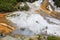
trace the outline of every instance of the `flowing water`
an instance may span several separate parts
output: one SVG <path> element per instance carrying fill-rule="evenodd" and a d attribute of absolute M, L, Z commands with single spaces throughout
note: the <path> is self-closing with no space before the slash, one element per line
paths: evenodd
<path fill-rule="evenodd" d="M 17 29 L 16 30 L 12 32 L 12 35 L 16 34 L 28 36 L 39 34 L 41 34 L 41 32 L 45 34 L 45 32 L 46 30 L 48 35 L 53 35 L 60 36 L 60 20 L 52 17 L 48 15 L 42 11 L 38 9 L 41 9 L 39 7 L 41 4 L 42 0 L 39 0 L 33 3 L 28 3 L 27 1 L 27 5 L 28 4 L 30 8 L 29 11 L 17 11 L 10 14 L 6 16 L 7 21 L 6 19 L 5 21 L 5 18 L 1 18 L 0 21 L 1 22 L 7 23 L 8 25 L 7 19 L 10 23 L 11 21 L 11 24 L 13 24 L 13 27 L 14 25 Z M 37 10 L 38 10 L 40 11 L 36 12 L 34 11 Z M 52 0 L 49 1 L 51 2 Z M 56 7 L 55 9 L 57 9 Z M 59 11 L 58 9 L 57 11 Z M 46 28 L 47 26 L 47 30 Z M 53 2 L 52 3 L 53 5 Z"/>
<path fill-rule="evenodd" d="M 31 35 L 40 34 L 42 30 L 43 33 L 46 33 L 43 31 L 45 30 L 47 31 L 48 36 L 49 35 L 53 35 L 60 36 L 60 20 L 52 17 L 51 16 L 47 16 L 47 14 L 43 13 L 45 12 L 40 11 L 36 13 L 35 10 L 38 10 L 40 5 L 42 1 L 43 0 L 40 0 L 33 3 L 28 3 L 27 1 L 27 5 L 28 4 L 30 8 L 29 11 L 21 11 L 13 12 L 13 13 L 8 15 L 8 17 L 6 17 L 6 19 L 13 23 L 17 29 L 18 30 L 16 30 L 11 33 L 16 34 L 29 35 Z M 21 28 L 25 28 L 24 29 L 22 32 Z M 48 29 L 47 30 L 46 29 L 47 26 Z M 14 16 L 11 16 L 12 15 Z M 27 30 L 28 30 L 28 31 L 27 32 Z M 30 31 L 29 32 L 29 30 L 30 30 Z M 44 29 L 44 30 L 43 30 L 43 29 Z"/>

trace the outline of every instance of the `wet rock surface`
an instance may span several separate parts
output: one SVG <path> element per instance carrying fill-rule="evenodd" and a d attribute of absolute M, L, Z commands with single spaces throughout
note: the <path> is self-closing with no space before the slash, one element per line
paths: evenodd
<path fill-rule="evenodd" d="M 35 34 L 40 34 L 41 33 L 41 29 L 43 33 L 45 33 L 44 31 L 47 31 L 47 33 L 48 35 L 56 35 L 56 36 L 60 36 L 60 20 L 59 19 L 54 18 L 48 15 L 47 17 L 47 14 L 44 13 L 44 12 L 42 12 L 41 10 L 39 12 L 36 13 L 34 10 L 36 9 L 39 9 L 39 6 L 37 6 L 37 4 L 35 5 L 35 3 L 32 3 L 33 4 L 27 2 L 30 7 L 30 10 L 29 11 L 17 11 L 17 12 L 14 12 L 13 13 L 6 16 L 6 18 L 9 21 L 12 22 L 13 26 L 15 26 L 17 29 L 16 30 L 12 32 L 12 36 L 13 34 L 25 35 L 26 36 L 29 35 L 30 36 Z M 15 36 L 14 37 L 11 37 L 11 36 L 7 36 L 3 38 L 1 40 L 23 40 L 23 39 L 21 39 L 21 37 L 20 36 L 17 38 L 17 36 L 16 37 Z M 49 28 L 47 30 L 45 29 L 46 28 L 46 26 Z M 25 40 L 28 40 L 29 38 L 26 38 Z M 21 28 L 25 28 L 25 29 L 21 29 Z M 43 30 L 42 29 L 43 29 Z M 24 38 L 24 37 L 23 37 Z M 35 39 L 34 40 L 35 40 Z"/>

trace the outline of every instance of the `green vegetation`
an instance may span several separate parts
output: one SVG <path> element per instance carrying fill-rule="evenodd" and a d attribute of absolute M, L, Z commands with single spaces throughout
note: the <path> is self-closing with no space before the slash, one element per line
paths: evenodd
<path fill-rule="evenodd" d="M 42 39 L 40 37 L 42 36 L 38 35 L 37 39 L 40 40 Z"/>
<path fill-rule="evenodd" d="M 50 36 L 48 36 L 48 40 L 60 40 L 60 37 Z"/>
<path fill-rule="evenodd" d="M 21 6 L 17 9 L 20 9 L 20 11 L 25 11 L 23 10 L 28 11 L 29 10 L 29 6 L 25 3 L 24 2 L 24 6 Z"/>
<path fill-rule="evenodd" d="M 47 40 L 60 40 L 60 37 L 56 36 L 49 36 L 48 35 Z M 40 40 L 41 40 L 41 36 L 43 35 L 36 35 L 38 36 L 37 39 Z"/>
<path fill-rule="evenodd" d="M 17 10 L 18 9 L 14 8 L 17 3 L 16 0 L 0 0 L 0 12 L 8 12 Z"/>
<path fill-rule="evenodd" d="M 19 2 L 28 2 L 32 3 L 38 0 L 16 0 Z"/>
<path fill-rule="evenodd" d="M 57 5 L 55 6 L 60 7 L 60 0 L 52 0 L 54 1 L 54 5 Z"/>
<path fill-rule="evenodd" d="M 23 2 L 33 2 L 37 0 L 0 0 L 0 12 L 10 12 L 20 10 L 26 10 L 26 12 L 29 8 L 27 4 L 24 5 L 24 7 L 20 7 L 20 3 Z M 18 4 L 19 4 L 19 5 L 18 6 Z"/>

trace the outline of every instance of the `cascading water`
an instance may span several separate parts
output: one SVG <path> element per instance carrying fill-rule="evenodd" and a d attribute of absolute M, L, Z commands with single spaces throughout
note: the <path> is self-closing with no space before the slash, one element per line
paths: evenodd
<path fill-rule="evenodd" d="M 48 27 L 48 29 L 46 30 L 48 35 L 51 35 L 52 34 L 52 35 L 56 35 L 56 36 L 58 35 L 58 36 L 60 36 L 60 20 L 57 19 L 49 16 L 46 16 L 44 15 L 44 12 L 41 11 L 37 13 L 34 10 L 39 9 L 39 7 L 42 1 L 42 0 L 39 0 L 33 3 L 29 3 L 27 2 L 28 5 L 29 5 L 30 9 L 29 11 L 17 11 L 17 12 L 14 12 L 11 14 L 8 15 L 8 17 L 6 16 L 6 19 L 13 23 L 13 24 L 16 24 L 14 26 L 16 26 L 17 30 L 13 32 L 13 34 L 31 35 L 30 33 L 32 33 L 33 36 L 34 34 L 40 34 L 42 29 L 44 29 L 45 27 Z M 21 31 L 20 28 L 26 28 L 27 30 Z M 40 15 L 39 13 L 41 13 L 42 12 L 43 15 L 45 16 Z M 11 15 L 13 15 L 12 17 Z M 25 33 L 26 31 L 27 33 Z M 27 30 L 29 30 L 27 31 Z M 19 31 L 20 30 L 20 31 Z M 32 31 L 32 32 L 31 32 Z"/>

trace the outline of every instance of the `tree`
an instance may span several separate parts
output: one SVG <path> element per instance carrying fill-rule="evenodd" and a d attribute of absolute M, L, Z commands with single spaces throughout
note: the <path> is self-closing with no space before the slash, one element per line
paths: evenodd
<path fill-rule="evenodd" d="M 52 0 L 54 1 L 54 5 L 57 5 L 55 6 L 60 7 L 60 0 Z"/>

